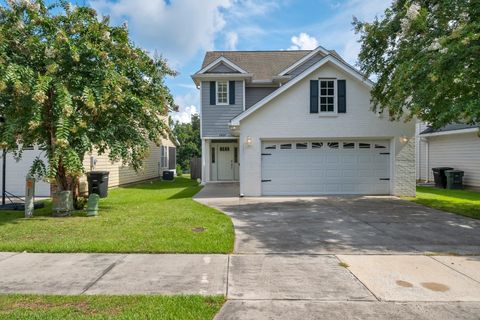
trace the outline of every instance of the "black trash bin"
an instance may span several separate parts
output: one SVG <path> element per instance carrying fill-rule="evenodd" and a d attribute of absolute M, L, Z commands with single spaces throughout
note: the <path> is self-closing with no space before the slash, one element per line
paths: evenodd
<path fill-rule="evenodd" d="M 446 174 L 445 176 L 445 171 L 449 170 L 453 170 L 453 168 L 449 167 L 435 167 L 437 168 L 432 168 L 434 179 L 435 185 L 437 188 L 441 188 L 445 189 L 447 185 Z"/>
<path fill-rule="evenodd" d="M 447 181 L 447 189 L 463 189 L 463 181 L 464 171 L 458 170 L 446 170 L 445 173 Z"/>
<path fill-rule="evenodd" d="M 109 172 L 107 171 L 93 171 L 87 173 L 88 189 L 89 195 L 93 193 L 97 194 L 102 198 L 106 198 L 108 195 L 108 186 Z"/>
<path fill-rule="evenodd" d="M 163 171 L 162 175 L 162 179 L 165 180 L 174 180 L 174 172 L 172 171 Z"/>

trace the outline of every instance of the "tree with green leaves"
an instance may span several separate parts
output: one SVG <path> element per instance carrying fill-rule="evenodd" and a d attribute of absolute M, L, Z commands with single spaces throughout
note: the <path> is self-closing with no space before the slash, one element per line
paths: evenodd
<path fill-rule="evenodd" d="M 172 97 L 164 82 L 164 77 L 175 74 L 162 58 L 153 58 L 146 52 L 132 43 L 126 25 L 111 26 L 108 17 L 99 18 L 94 9 L 83 6 L 71 6 L 68 1 L 59 1 L 48 5 L 42 0 L 9 0 L 6 5 L 0 6 L 0 115 L 6 120 L 0 127 L 0 147 L 6 148 L 20 157 L 24 148 L 35 144 L 44 148 L 48 161 L 47 166 L 36 160 L 33 169 L 37 173 L 44 170 L 47 177 L 56 182 L 60 190 L 75 190 L 84 169 L 82 164 L 85 154 L 95 149 L 101 154 L 107 153 L 112 161 L 120 161 L 138 170 L 149 149 L 149 141 L 159 142 L 169 129 L 165 119 L 173 103 Z"/>
<path fill-rule="evenodd" d="M 362 71 L 369 77 L 373 75 L 377 80 L 372 92 L 372 101 L 376 109 L 388 109 L 392 118 L 397 119 L 405 116 L 409 119 L 415 117 L 438 128 L 447 124 L 457 122 L 469 124 L 480 124 L 480 1 L 470 0 L 396 0 L 385 12 L 384 16 L 377 18 L 372 22 L 364 22 L 354 19 L 353 23 L 357 32 L 361 35 L 361 51 L 359 57 L 359 64 Z"/>
<path fill-rule="evenodd" d="M 179 142 L 179 146 L 177 148 L 177 163 L 181 166 L 182 170 L 188 170 L 190 166 L 190 159 L 194 157 L 201 157 L 201 148 L 200 125 L 200 119 L 198 114 L 193 114 L 191 117 L 191 123 L 183 123 L 175 122 L 173 129 L 173 133 L 176 138 Z"/>

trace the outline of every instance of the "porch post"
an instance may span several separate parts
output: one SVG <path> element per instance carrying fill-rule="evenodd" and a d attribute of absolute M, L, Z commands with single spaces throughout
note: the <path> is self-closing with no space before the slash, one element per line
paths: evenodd
<path fill-rule="evenodd" d="M 210 181 L 210 141 L 206 139 L 202 139 L 202 184 L 204 184 Z"/>

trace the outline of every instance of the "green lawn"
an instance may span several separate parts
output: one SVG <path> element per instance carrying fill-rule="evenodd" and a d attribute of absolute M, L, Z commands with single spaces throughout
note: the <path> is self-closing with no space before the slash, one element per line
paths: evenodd
<path fill-rule="evenodd" d="M 72 217 L 62 218 L 51 218 L 51 209 L 48 203 L 45 209 L 36 210 L 32 219 L 24 219 L 21 211 L 0 211 L 0 251 L 57 252 L 91 252 L 180 253 L 227 253 L 233 251 L 234 231 L 230 218 L 219 211 L 200 204 L 192 200 L 192 196 L 200 190 L 198 183 L 187 178 L 178 177 L 175 181 L 150 182 L 134 186 L 109 190 L 109 197 L 100 201 L 99 217 L 86 217 L 85 212 L 77 212 Z"/>
<path fill-rule="evenodd" d="M 219 310 L 224 302 L 224 297 L 178 296 L 51 296 L 29 295 L 0 295 L 0 319 L 27 319 L 32 320 L 36 319 L 49 320 L 57 319 L 61 320 L 78 319 L 157 319 L 161 320 L 172 319 L 190 319 L 195 320 L 212 319 Z"/>
<path fill-rule="evenodd" d="M 431 187 L 418 186 L 416 198 L 407 198 L 407 199 L 420 204 L 434 208 L 477 219 L 480 219 L 480 193 L 471 191 L 461 190 L 440 189 Z"/>

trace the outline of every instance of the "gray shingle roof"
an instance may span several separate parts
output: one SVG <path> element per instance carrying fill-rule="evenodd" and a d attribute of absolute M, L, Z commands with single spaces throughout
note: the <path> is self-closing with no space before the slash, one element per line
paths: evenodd
<path fill-rule="evenodd" d="M 458 130 L 474 128 L 476 128 L 479 126 L 477 125 L 455 124 L 451 124 L 444 127 L 437 129 L 436 129 L 429 127 L 420 133 L 421 134 L 426 134 L 440 132 L 444 132 Z"/>
<path fill-rule="evenodd" d="M 304 57 L 309 54 L 312 50 L 281 50 L 277 51 L 207 51 L 202 64 L 202 69 L 220 57 L 223 56 L 244 70 L 253 75 L 253 80 L 272 80 L 272 78 Z M 340 59 L 339 55 L 332 49 L 330 53 Z"/>

